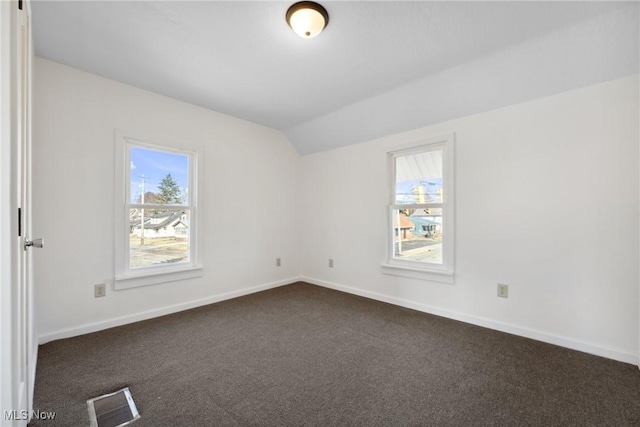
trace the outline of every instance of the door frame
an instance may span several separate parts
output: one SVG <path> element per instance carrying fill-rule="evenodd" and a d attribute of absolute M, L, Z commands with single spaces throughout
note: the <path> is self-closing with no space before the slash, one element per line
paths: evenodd
<path fill-rule="evenodd" d="M 37 347 L 33 317 L 33 287 L 31 283 L 31 250 L 24 252 L 23 245 L 30 225 L 25 220 L 29 219 L 31 171 L 31 70 L 33 59 L 30 24 L 30 6 L 29 1 L 0 1 L 0 201 L 0 293 L 0 424 L 10 426 L 25 426 L 31 416 Z"/>

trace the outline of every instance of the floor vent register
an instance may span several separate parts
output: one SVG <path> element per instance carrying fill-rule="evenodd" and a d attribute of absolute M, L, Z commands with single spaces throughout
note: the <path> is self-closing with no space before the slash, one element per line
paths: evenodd
<path fill-rule="evenodd" d="M 117 427 L 127 425 L 140 418 L 140 417 L 128 386 L 115 392 L 96 397 L 87 401 L 90 420 L 90 427 Z"/>

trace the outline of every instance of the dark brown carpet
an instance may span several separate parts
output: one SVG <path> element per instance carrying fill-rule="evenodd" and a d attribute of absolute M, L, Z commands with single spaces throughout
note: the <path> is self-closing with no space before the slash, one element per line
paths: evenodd
<path fill-rule="evenodd" d="M 129 386 L 142 418 L 133 424 L 138 427 L 219 426 L 407 426 L 640 426 L 640 373 L 638 367 L 410 310 L 303 283 L 295 284 L 143 322 L 42 345 L 39 350 L 34 408 L 58 413 L 55 421 L 32 422 L 33 426 L 88 426 L 86 399 Z"/>

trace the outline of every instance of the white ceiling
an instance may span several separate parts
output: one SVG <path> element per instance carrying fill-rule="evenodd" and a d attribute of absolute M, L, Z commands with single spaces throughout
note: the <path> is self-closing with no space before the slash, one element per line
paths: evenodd
<path fill-rule="evenodd" d="M 421 98 L 404 105 L 442 104 L 424 82 L 427 78 L 512 51 L 517 47 L 582 25 L 595 33 L 587 38 L 590 44 L 602 37 L 603 28 L 608 29 L 607 37 L 623 41 L 623 47 L 615 47 L 616 58 L 594 72 L 592 63 L 585 66 L 593 76 L 575 79 L 578 86 L 638 71 L 638 3 L 598 2 L 378 2 L 322 1 L 330 16 L 329 26 L 317 38 L 307 40 L 296 36 L 285 23 L 285 12 L 292 2 L 266 1 L 134 1 L 82 2 L 32 1 L 35 53 L 39 56 L 115 80 L 284 131 L 302 154 L 358 142 L 394 131 L 400 125 L 408 129 L 448 118 L 430 114 L 428 109 L 419 117 L 409 121 L 402 116 L 392 124 L 378 128 L 365 120 L 376 100 L 387 107 L 375 107 L 374 115 L 394 117 L 388 110 L 398 107 L 379 96 L 401 90 L 418 90 Z M 500 102 L 517 102 L 568 88 L 566 83 L 556 88 L 542 81 L 522 99 L 510 99 L 507 93 Z M 496 107 L 478 101 L 473 109 L 448 114 L 466 114 Z M 592 52 L 584 51 L 585 58 L 593 57 Z M 448 84 L 469 85 L 468 81 Z"/>

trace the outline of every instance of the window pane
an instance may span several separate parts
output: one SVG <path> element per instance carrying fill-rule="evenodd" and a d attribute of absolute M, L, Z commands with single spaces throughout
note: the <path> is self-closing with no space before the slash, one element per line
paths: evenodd
<path fill-rule="evenodd" d="M 443 202 L 443 162 L 442 158 L 443 154 L 443 149 L 439 149 L 420 153 L 399 156 L 395 158 L 395 168 L 396 172 L 395 183 L 395 204 L 410 204 L 439 203 Z"/>
<path fill-rule="evenodd" d="M 142 203 L 176 205 L 189 204 L 189 181 L 188 166 L 189 156 L 181 154 L 132 146 L 130 146 L 130 180 L 129 184 L 130 192 L 130 203 Z"/>
<path fill-rule="evenodd" d="M 164 209 L 160 210 L 148 209 L 130 209 L 129 236 L 130 251 L 129 256 L 131 269 L 160 265 L 189 262 L 189 226 L 190 210 Z"/>
<path fill-rule="evenodd" d="M 442 264 L 443 260 L 442 251 L 442 208 L 430 208 L 432 209 L 400 210 L 393 210 L 393 226 L 394 254 L 394 259 L 417 261 L 428 263 Z"/>

